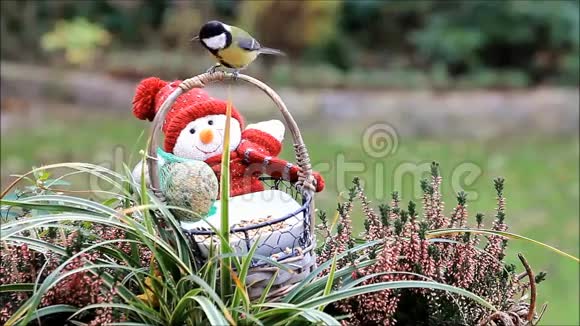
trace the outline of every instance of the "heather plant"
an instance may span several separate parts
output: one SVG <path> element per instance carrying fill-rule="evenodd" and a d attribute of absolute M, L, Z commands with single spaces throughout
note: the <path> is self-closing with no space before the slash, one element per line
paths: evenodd
<path fill-rule="evenodd" d="M 21 201 L 21 206 L 3 205 L 0 217 L 5 227 L 15 223 L 24 229 L 14 238 L 6 237 L 6 232 L 10 233 L 11 229 L 3 227 L 1 240 L 2 246 L 0 269 L 0 307 L 0 323 L 7 324 L 10 319 L 27 300 L 31 299 L 30 293 L 35 291 L 38 285 L 58 269 L 64 277 L 53 287 L 45 291 L 41 297 L 37 307 L 51 316 L 46 321 L 59 323 L 61 316 L 87 306 L 114 302 L 116 290 L 113 286 L 107 286 L 107 277 L 105 273 L 109 274 L 108 282 L 114 284 L 117 271 L 111 268 L 86 268 L 107 260 L 111 260 L 119 264 L 128 265 L 122 261 L 100 251 L 82 251 L 88 246 L 101 242 L 108 241 L 113 243 L 113 249 L 128 255 L 134 250 L 141 266 L 148 267 L 152 252 L 142 245 L 132 246 L 121 241 L 127 238 L 127 232 L 121 229 L 86 221 L 66 222 L 59 224 L 48 223 L 44 226 L 30 229 L 21 221 L 39 216 L 45 216 L 58 207 L 38 203 L 51 202 L 66 192 L 75 193 L 64 189 L 54 189 L 59 187 L 64 188 L 70 184 L 60 179 L 49 179 L 50 173 L 43 169 L 35 169 L 31 174 L 35 178 L 21 177 L 30 184 L 3 195 L 3 202 Z M 95 314 L 82 314 L 81 319 L 89 325 L 100 325 L 108 322 L 121 321 L 125 318 L 120 314 L 113 314 L 110 308 L 97 309 Z M 118 198 L 111 198 L 107 204 L 120 210 L 124 203 Z M 82 212 L 81 207 L 62 205 L 59 210 L 74 212 Z M 86 200 L 76 199 L 77 204 Z M 40 318 L 44 313 L 37 314 Z M 67 201 L 72 202 L 70 197 Z M 90 201 L 85 202 L 91 205 Z"/>
<path fill-rule="evenodd" d="M 78 254 L 84 246 L 105 241 L 114 241 L 118 239 L 127 239 L 127 234 L 122 230 L 101 225 L 84 225 L 73 231 L 64 229 L 58 230 L 54 227 L 49 227 L 43 230 L 36 235 L 39 241 L 51 246 L 54 250 L 43 253 L 37 251 L 34 244 L 23 243 L 17 245 L 2 241 L 3 249 L 1 254 L 0 271 L 0 285 L 19 285 L 18 289 L 22 291 L 0 293 L 0 323 L 4 324 L 30 296 L 31 285 L 38 281 L 44 280 L 70 257 L 77 255 L 73 259 L 67 262 L 61 273 L 65 274 L 71 272 L 69 276 L 61 280 L 58 285 L 46 291 L 40 300 L 39 307 L 62 306 L 69 306 L 79 308 L 104 303 L 112 303 L 115 298 L 115 288 L 107 288 L 104 283 L 103 271 L 107 271 L 113 276 L 117 271 L 107 268 L 91 270 L 84 270 L 86 266 L 95 264 L 108 258 L 102 252 L 96 251 L 89 253 L 85 252 Z M 123 320 L 123 316 L 119 314 L 113 314 L 111 308 L 105 308 L 97 311 L 93 314 L 84 314 L 80 317 L 91 325 L 100 325 L 104 323 Z M 143 246 L 131 247 L 130 243 L 115 242 L 113 247 L 129 256 L 132 250 L 136 250 L 140 258 L 139 265 L 145 268 L 149 266 L 152 252 Z M 88 227 L 94 229 L 89 233 L 82 229 Z M 117 263 L 126 265 L 122 261 L 114 260 Z M 55 320 L 53 315 L 49 320 Z"/>
<path fill-rule="evenodd" d="M 325 240 L 318 252 L 318 264 L 335 259 L 337 253 L 344 252 L 358 242 L 375 243 L 363 250 L 345 255 L 336 261 L 337 268 L 352 267 L 350 279 L 359 280 L 361 285 L 409 280 L 426 280 L 463 289 L 491 304 L 495 310 L 490 309 L 465 296 L 460 297 L 450 292 L 424 288 L 406 289 L 387 289 L 359 296 L 353 296 L 332 305 L 331 311 L 349 316 L 342 323 L 346 325 L 445 325 L 525 325 L 537 323 L 546 307 L 536 312 L 536 284 L 545 279 L 545 273 L 534 274 L 523 256 L 519 256 L 525 270 L 518 275 L 516 266 L 504 262 L 508 238 L 524 238 L 507 232 L 505 200 L 503 193 L 504 181 L 501 177 L 493 180 L 497 196 L 497 209 L 490 228 L 485 230 L 484 214 L 477 214 L 474 221 L 469 221 L 466 194 L 462 192 L 457 194 L 457 203 L 449 215 L 445 215 L 440 187 L 442 182 L 437 162 L 431 165 L 431 177 L 421 182 L 423 192 L 421 217 L 415 202 L 411 201 L 406 205 L 402 205 L 399 193 L 393 192 L 391 203 L 379 205 L 377 213 L 372 207 L 359 180 L 355 178 L 346 201 L 338 205 L 335 222 L 329 222 L 326 214 L 321 212 L 319 229 Z M 365 220 L 364 224 L 365 230 L 358 239 L 353 235 L 351 217 L 354 201 L 360 203 Z M 322 275 L 328 275 L 330 271 L 324 270 Z"/>

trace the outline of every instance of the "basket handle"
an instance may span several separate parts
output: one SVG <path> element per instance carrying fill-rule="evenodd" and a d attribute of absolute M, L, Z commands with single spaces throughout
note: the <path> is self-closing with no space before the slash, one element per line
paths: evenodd
<path fill-rule="evenodd" d="M 158 137 L 160 131 L 165 120 L 165 116 L 173 104 L 180 95 L 194 88 L 204 88 L 206 84 L 220 82 L 231 79 L 236 80 L 242 80 L 255 86 L 268 95 L 277 106 L 282 114 L 292 134 L 297 165 L 300 167 L 296 186 L 309 196 L 313 195 L 315 190 L 314 181 L 309 155 L 298 127 L 295 121 L 281 98 L 274 90 L 264 83 L 252 77 L 242 74 L 235 76 L 231 73 L 219 71 L 212 73 L 204 73 L 182 81 L 178 88 L 170 94 L 164 102 L 155 117 L 151 126 L 147 161 L 149 174 L 152 190 L 157 193 L 160 192 L 160 186 L 157 159 Z M 310 213 L 313 217 L 314 208 L 312 203 Z"/>

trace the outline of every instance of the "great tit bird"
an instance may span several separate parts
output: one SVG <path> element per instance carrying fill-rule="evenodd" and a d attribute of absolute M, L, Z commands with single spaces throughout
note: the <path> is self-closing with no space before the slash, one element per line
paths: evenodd
<path fill-rule="evenodd" d="M 218 63 L 210 68 L 207 72 L 214 72 L 216 68 L 222 65 L 226 67 L 234 69 L 236 75 L 240 70 L 245 68 L 256 59 L 259 54 L 285 55 L 282 51 L 275 49 L 264 47 L 248 33 L 240 28 L 233 26 L 214 20 L 206 23 L 202 26 L 198 35 L 191 40 L 199 40 L 204 47 L 218 60 Z"/>

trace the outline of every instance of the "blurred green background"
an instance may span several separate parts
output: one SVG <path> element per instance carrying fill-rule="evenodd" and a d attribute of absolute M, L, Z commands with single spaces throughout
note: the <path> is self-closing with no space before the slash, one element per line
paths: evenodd
<path fill-rule="evenodd" d="M 318 196 L 317 207 L 330 211 L 335 208 L 337 196 L 355 175 L 360 175 L 376 205 L 388 199 L 390 191 L 399 190 L 405 200 L 419 199 L 415 186 L 431 159 L 441 163 L 448 211 L 454 206 L 454 192 L 462 188 L 471 193 L 470 212 L 486 212 L 488 226 L 494 213 L 493 177 L 505 176 L 509 230 L 555 246 L 578 257 L 579 251 L 579 110 L 578 105 L 580 29 L 579 1 L 225 1 L 101 0 L 97 1 L 1 1 L 1 183 L 4 188 L 12 179 L 10 175 L 24 172 L 35 166 L 65 161 L 87 161 L 122 170 L 121 162 L 135 158 L 145 139 L 140 136 L 149 125 L 133 117 L 130 110 L 134 87 L 141 77 L 158 76 L 169 80 L 186 78 L 208 69 L 212 62 L 200 47 L 189 41 L 205 20 L 216 19 L 248 29 L 263 45 L 283 49 L 289 56 L 281 58 L 261 57 L 246 72 L 276 87 L 299 122 L 315 166 L 327 178 L 328 188 Z M 517 264 L 515 253 L 523 251 L 536 271 L 547 270 L 549 280 L 539 285 L 540 301 L 550 303 L 543 325 L 579 325 L 579 265 L 539 247 L 510 241 L 509 260 Z M 250 122 L 278 117 L 272 104 L 257 90 L 237 85 L 231 89 L 234 103 Z M 381 156 L 368 151 L 374 127 L 388 127 L 385 140 L 390 149 Z M 225 86 L 212 86 L 209 91 L 225 98 L 227 91 Z M 292 160 L 291 143 L 287 143 L 283 157 Z M 95 186 L 88 180 L 78 180 L 77 187 Z M 357 229 L 362 230 L 362 221 L 355 221 Z"/>

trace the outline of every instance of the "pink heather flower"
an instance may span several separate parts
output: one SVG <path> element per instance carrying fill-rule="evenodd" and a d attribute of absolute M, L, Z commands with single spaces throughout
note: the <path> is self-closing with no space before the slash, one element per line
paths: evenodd
<path fill-rule="evenodd" d="M 352 238 L 352 228 L 350 216 L 353 207 L 352 198 L 338 208 L 339 219 L 337 225 L 337 233 L 335 234 L 331 233 L 327 224 L 319 225 L 318 228 L 323 231 L 325 242 L 323 249 L 317 257 L 317 263 L 320 264 L 325 261 L 332 259 L 335 254 L 343 252 L 349 248 L 354 246 L 354 241 Z M 337 261 L 337 269 L 340 269 L 348 264 L 346 257 Z M 322 273 L 328 272 L 328 269 Z"/>
<path fill-rule="evenodd" d="M 497 204 L 497 209 L 496 218 L 492 225 L 492 229 L 496 231 L 507 231 L 508 227 L 504 222 L 505 216 L 505 199 L 503 196 L 503 179 L 495 179 L 496 190 L 498 191 Z M 488 238 L 488 243 L 485 249 L 485 251 L 498 260 L 502 260 L 504 256 L 505 244 L 505 238 L 501 236 L 494 235 L 490 235 Z M 501 265 L 495 260 L 490 260 L 491 267 L 498 271 L 501 269 Z"/>
<path fill-rule="evenodd" d="M 421 248 L 420 260 L 420 264 L 422 268 L 422 274 L 432 279 L 437 280 L 440 278 L 440 273 L 437 267 L 435 260 L 429 254 L 429 242 L 426 240 L 421 240 L 420 246 Z"/>
<path fill-rule="evenodd" d="M 414 206 L 409 205 L 410 216 L 403 216 L 406 212 L 400 209 L 398 196 L 394 196 L 390 207 L 384 206 L 380 210 L 386 225 L 384 225 L 372 208 L 361 187 L 357 187 L 356 193 L 367 221 L 365 226 L 369 230 L 363 236 L 366 241 L 383 240 L 381 248 L 371 248 L 365 251 L 364 259 L 377 258 L 376 264 L 357 269 L 350 277 L 356 279 L 384 272 L 409 272 L 418 273 L 429 279 L 463 288 L 481 296 L 496 306 L 505 309 L 513 306 L 511 301 L 521 289 L 527 287 L 517 281 L 514 273 L 504 274 L 502 262 L 505 248 L 504 238 L 490 235 L 485 255 L 477 247 L 481 239 L 475 234 L 460 234 L 443 237 L 454 242 L 433 242 L 427 236 L 427 230 L 446 228 L 463 228 L 467 226 L 468 212 L 464 194 L 458 194 L 458 204 L 447 218 L 443 213 L 444 205 L 440 191 L 441 179 L 437 171 L 432 171 L 433 175 L 430 183 L 423 183 L 424 192 L 423 201 L 423 221 L 417 221 Z M 397 311 L 401 294 L 423 296 L 433 313 L 444 309 L 451 304 L 459 307 L 465 324 L 476 324 L 489 313 L 472 301 L 442 292 L 424 289 L 404 290 L 404 292 L 387 290 L 346 299 L 334 304 L 335 309 L 351 317 L 341 322 L 342 325 L 394 325 L 396 321 L 394 317 Z M 493 230 L 506 231 L 508 226 L 504 223 L 505 211 L 505 200 L 502 195 L 503 183 L 496 181 L 498 192 L 498 204 L 496 218 L 492 226 Z M 374 277 L 362 283 L 369 284 L 388 281 L 423 279 L 412 275 L 389 274 Z M 340 235 L 330 235 L 337 254 L 349 246 L 345 244 L 353 239 L 345 233 Z M 350 227 L 350 223 L 345 223 L 350 217 L 352 201 L 348 208 L 349 214 L 341 214 L 341 222 Z M 478 214 L 476 228 L 483 228 L 483 215 Z M 321 263 L 330 258 L 320 259 Z"/>
<path fill-rule="evenodd" d="M 395 321 L 388 316 L 392 316 L 396 310 L 398 301 L 398 296 L 394 295 L 391 290 L 384 290 L 382 291 L 368 294 L 345 300 L 345 301 L 356 302 L 355 306 L 360 307 L 356 310 L 348 309 L 344 311 L 356 315 L 355 320 L 361 321 L 363 325 L 369 323 L 385 325 L 392 325 Z M 370 275 L 376 273 L 394 271 L 396 268 L 398 254 L 394 253 L 399 251 L 400 247 L 397 243 L 385 243 L 384 249 L 378 256 L 378 263 L 360 270 L 361 276 Z M 362 284 L 372 284 L 378 282 L 392 281 L 396 277 L 392 274 L 386 274 L 375 279 L 367 280 Z M 339 307 L 345 308 L 345 306 L 339 304 Z M 352 303 L 347 306 L 352 308 Z"/>
<path fill-rule="evenodd" d="M 478 255 L 475 249 L 469 244 L 459 244 L 455 246 L 456 247 L 454 260 L 455 262 L 455 268 L 451 272 L 453 279 L 452 285 L 468 289 L 474 280 L 475 276 L 475 268 L 477 265 L 477 261 Z"/>
<path fill-rule="evenodd" d="M 451 223 L 450 227 L 453 228 L 464 228 L 466 224 L 468 214 L 467 211 L 466 205 L 464 205 L 458 204 L 454 209 L 451 218 Z"/>
<path fill-rule="evenodd" d="M 443 215 L 444 207 L 444 203 L 442 200 L 440 189 L 442 178 L 439 176 L 433 178 L 432 186 L 434 190 L 432 211 L 433 221 L 432 219 L 433 224 L 432 229 L 438 229 L 446 227 L 449 225 L 449 220 Z"/>
<path fill-rule="evenodd" d="M 362 209 L 367 221 L 369 221 L 369 230 L 364 236 L 365 239 L 370 240 L 383 239 L 382 225 L 379 217 L 374 211 L 371 207 L 367 197 L 362 190 L 359 190 L 358 197 L 361 203 Z"/>

